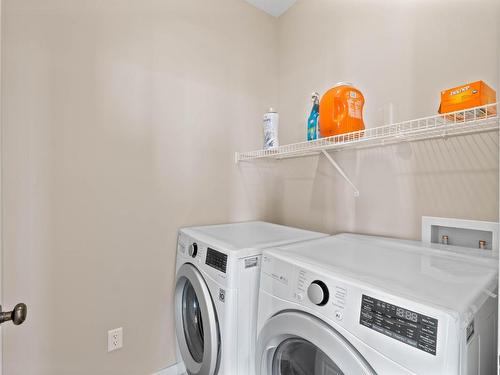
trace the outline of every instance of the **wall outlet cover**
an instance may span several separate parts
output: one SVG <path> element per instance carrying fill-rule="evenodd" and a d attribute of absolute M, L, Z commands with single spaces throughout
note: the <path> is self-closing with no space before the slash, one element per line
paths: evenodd
<path fill-rule="evenodd" d="M 122 327 L 114 329 L 108 331 L 108 352 L 110 352 L 119 349 L 123 347 L 123 329 Z"/>

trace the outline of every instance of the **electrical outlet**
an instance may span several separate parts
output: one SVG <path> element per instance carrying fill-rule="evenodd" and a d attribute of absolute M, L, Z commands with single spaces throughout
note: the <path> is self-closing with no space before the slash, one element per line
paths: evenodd
<path fill-rule="evenodd" d="M 114 329 L 108 331 L 108 352 L 109 352 L 122 348 L 123 344 L 123 329 L 122 327 Z"/>

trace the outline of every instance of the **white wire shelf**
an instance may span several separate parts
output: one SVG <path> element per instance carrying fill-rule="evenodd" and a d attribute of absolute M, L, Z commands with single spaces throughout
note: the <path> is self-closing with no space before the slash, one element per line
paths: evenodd
<path fill-rule="evenodd" d="M 499 118 L 497 112 L 497 103 L 465 110 L 406 121 L 320 139 L 312 141 L 302 142 L 285 145 L 269 150 L 259 150 L 240 153 L 236 152 L 235 159 L 236 163 L 243 161 L 266 158 L 277 159 L 315 155 L 329 151 L 333 151 L 371 147 L 396 143 L 404 141 L 413 141 L 491 131 L 499 130 Z"/>

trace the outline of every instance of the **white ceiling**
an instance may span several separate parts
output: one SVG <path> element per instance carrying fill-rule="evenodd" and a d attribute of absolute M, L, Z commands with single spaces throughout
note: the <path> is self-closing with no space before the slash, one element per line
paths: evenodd
<path fill-rule="evenodd" d="M 281 15 L 293 5 L 297 0 L 246 0 L 247 2 L 264 11 L 270 14 L 275 17 L 279 17 Z"/>

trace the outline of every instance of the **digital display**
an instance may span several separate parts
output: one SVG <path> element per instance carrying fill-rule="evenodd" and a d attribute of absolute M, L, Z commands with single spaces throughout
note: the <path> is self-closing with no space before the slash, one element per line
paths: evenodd
<path fill-rule="evenodd" d="M 363 295 L 362 299 L 360 317 L 360 324 L 366 327 L 421 350 L 436 356 L 438 320 L 434 318 L 382 301 L 369 296 Z"/>
<path fill-rule="evenodd" d="M 414 312 L 398 307 L 396 309 L 396 315 L 401 318 L 412 321 L 416 323 L 418 322 L 418 314 Z"/>

